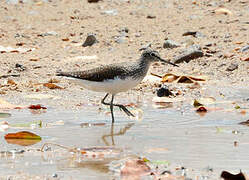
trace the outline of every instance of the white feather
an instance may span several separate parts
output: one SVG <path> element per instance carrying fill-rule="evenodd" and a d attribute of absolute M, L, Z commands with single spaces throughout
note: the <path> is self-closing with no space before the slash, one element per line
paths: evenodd
<path fill-rule="evenodd" d="M 66 79 L 87 89 L 90 90 L 98 92 L 104 92 L 112 94 L 116 94 L 120 92 L 124 92 L 138 85 L 143 79 L 143 77 L 136 79 L 131 78 L 133 77 L 128 77 L 124 79 L 116 78 L 115 78 L 112 80 L 106 80 L 101 82 L 91 81 L 73 78 L 66 77 Z"/>

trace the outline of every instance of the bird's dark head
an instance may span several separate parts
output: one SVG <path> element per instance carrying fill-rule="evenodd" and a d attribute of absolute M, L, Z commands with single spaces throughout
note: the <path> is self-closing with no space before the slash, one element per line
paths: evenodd
<path fill-rule="evenodd" d="M 174 66 L 179 66 L 166 60 L 162 59 L 157 51 L 150 49 L 152 48 L 148 48 L 146 49 L 142 52 L 142 53 L 141 57 L 143 61 L 149 62 L 151 63 L 156 62 L 160 62 L 158 61 L 173 65 Z"/>

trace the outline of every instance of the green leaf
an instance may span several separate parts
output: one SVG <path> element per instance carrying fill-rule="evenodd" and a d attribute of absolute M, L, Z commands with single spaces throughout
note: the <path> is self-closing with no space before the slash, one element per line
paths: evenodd
<path fill-rule="evenodd" d="M 9 113 L 5 113 L 1 112 L 0 114 L 0 118 L 7 118 L 11 116 L 11 114 Z"/>
<path fill-rule="evenodd" d="M 33 125 L 37 125 L 40 129 L 42 126 L 42 122 L 40 119 L 39 121 L 35 121 L 27 123 L 13 124 L 11 124 L 11 127 L 31 127 Z"/>

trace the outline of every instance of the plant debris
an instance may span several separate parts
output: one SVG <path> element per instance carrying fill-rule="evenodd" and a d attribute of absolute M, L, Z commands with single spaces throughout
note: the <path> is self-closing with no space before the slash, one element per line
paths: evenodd
<path fill-rule="evenodd" d="M 47 109 L 47 108 L 39 104 L 35 105 L 31 105 L 27 108 L 35 110 L 42 109 Z"/>

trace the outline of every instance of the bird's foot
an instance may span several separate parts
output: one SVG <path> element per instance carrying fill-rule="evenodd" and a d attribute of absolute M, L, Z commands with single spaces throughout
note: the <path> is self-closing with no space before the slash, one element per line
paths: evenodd
<path fill-rule="evenodd" d="M 122 110 L 129 116 L 136 117 L 123 105 L 119 105 L 118 108 L 119 106 L 120 110 Z"/>

